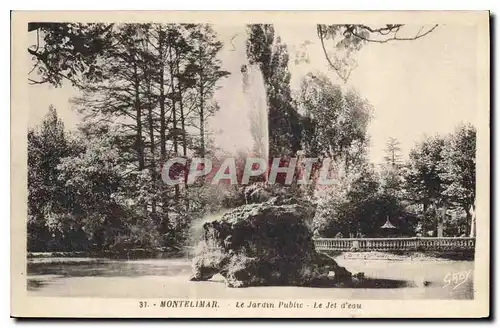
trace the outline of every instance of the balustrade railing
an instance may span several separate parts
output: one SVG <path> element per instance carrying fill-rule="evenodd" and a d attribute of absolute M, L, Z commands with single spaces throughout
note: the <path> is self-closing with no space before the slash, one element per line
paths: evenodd
<path fill-rule="evenodd" d="M 410 237 L 408 238 L 314 238 L 314 243 L 317 250 L 344 251 L 431 251 L 473 250 L 475 246 L 475 237 Z"/>

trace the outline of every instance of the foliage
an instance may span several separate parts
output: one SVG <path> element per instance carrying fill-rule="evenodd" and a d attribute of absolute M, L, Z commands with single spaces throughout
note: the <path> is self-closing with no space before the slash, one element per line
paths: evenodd
<path fill-rule="evenodd" d="M 419 211 L 424 221 L 435 221 L 436 211 L 444 206 L 448 207 L 451 212 L 458 214 L 457 210 L 466 214 L 466 223 L 469 227 L 473 224 L 471 211 L 474 207 L 475 199 L 475 178 L 476 162 L 475 158 L 476 146 L 476 129 L 471 125 L 459 125 L 454 132 L 444 137 L 439 136 L 428 138 L 417 144 L 410 154 L 405 173 L 405 184 L 406 194 L 410 201 L 423 205 Z M 463 220 L 449 220 L 448 225 L 463 224 Z M 458 226 L 447 230 L 462 231 Z M 433 227 L 427 222 L 426 227 Z"/>
<path fill-rule="evenodd" d="M 378 237 L 383 237 L 385 232 L 380 229 L 388 217 L 397 228 L 398 234 L 412 236 L 416 225 L 416 217 L 406 208 L 406 204 L 389 188 L 382 177 L 369 166 L 365 166 L 361 169 L 347 171 L 339 165 L 336 169 L 337 183 L 319 190 L 316 195 L 318 204 L 314 221 L 315 227 L 322 236 L 334 238 L 339 233 L 345 237 L 353 236 Z"/>
<path fill-rule="evenodd" d="M 385 151 L 386 155 L 384 157 L 385 162 L 394 168 L 401 166 L 401 161 L 402 159 L 400 143 L 397 139 L 393 137 L 389 137 L 388 142 L 387 140 Z"/>
<path fill-rule="evenodd" d="M 49 111 L 37 129 L 28 130 L 28 222 L 27 226 L 28 236 L 28 250 L 40 250 L 46 248 L 53 249 L 58 247 L 63 237 L 55 233 L 50 227 L 50 215 L 61 208 L 66 203 L 66 196 L 63 183 L 58 180 L 58 172 L 57 167 L 63 158 L 77 153 L 81 150 L 80 146 L 72 141 L 64 130 L 64 124 L 58 116 L 55 108 L 51 107 Z M 73 241 L 77 242 L 79 232 L 77 228 L 71 232 Z M 78 248 L 78 244 L 71 246 Z"/>
<path fill-rule="evenodd" d="M 446 143 L 441 154 L 443 159 L 440 163 L 441 171 L 439 176 L 444 182 L 446 187 L 442 193 L 452 202 L 458 204 L 468 211 L 469 208 L 474 205 L 475 197 L 476 173 L 476 129 L 471 125 L 462 125 L 457 127 L 456 131 L 447 138 Z"/>
<path fill-rule="evenodd" d="M 31 45 L 28 50 L 35 63 L 30 73 L 36 70 L 41 79 L 29 79 L 30 83 L 34 84 L 49 83 L 56 86 L 60 86 L 65 78 L 74 85 L 79 85 L 83 79 L 94 81 L 101 79 L 103 74 L 98 61 L 104 53 L 112 47 L 111 36 L 113 25 L 101 24 L 61 23 L 48 23 L 34 22 L 28 24 L 28 32 L 36 33 L 36 43 Z"/>
<path fill-rule="evenodd" d="M 405 164 L 401 158 L 399 143 L 394 138 L 388 141 L 386 164 L 377 169 L 368 163 L 367 152 L 369 141 L 367 130 L 373 108 L 360 94 L 332 83 L 323 73 L 310 73 L 302 80 L 297 98 L 291 95 L 288 48 L 269 24 L 248 24 L 247 56 L 250 63 L 259 67 L 264 79 L 268 107 L 269 157 L 281 157 L 284 163 L 292 156 L 317 157 L 321 162 L 313 167 L 313 180 L 317 179 L 318 169 L 330 160 L 337 182 L 327 186 L 312 185 L 268 186 L 260 179 L 254 179 L 249 186 L 215 186 L 201 182 L 168 187 L 161 179 L 162 168 L 168 158 L 180 156 L 187 158 L 205 156 L 215 157 L 216 149 L 210 145 L 207 121 L 219 109 L 214 97 L 219 81 L 228 75 L 218 57 L 223 45 L 209 24 L 94 24 L 30 23 L 29 30 L 36 34 L 36 44 L 29 47 L 39 79 L 31 83 L 49 83 L 59 87 L 66 78 L 81 89 L 83 95 L 74 101 L 78 111 L 86 117 L 75 134 L 68 134 L 53 107 L 42 124 L 28 133 L 28 250 L 95 250 L 163 247 L 178 249 L 188 243 L 193 222 L 202 222 L 205 217 L 244 204 L 278 194 L 311 199 L 317 204 L 313 227 L 326 237 L 357 235 L 381 236 L 380 228 L 388 217 L 402 235 L 409 235 L 434 229 L 437 208 L 447 203 L 457 214 L 446 219 L 446 233 L 464 233 L 464 222 L 471 226 L 470 209 L 475 199 L 475 128 L 461 125 L 451 136 L 429 138 L 416 145 Z M 378 33 L 399 31 L 402 25 L 388 25 L 378 28 L 356 25 L 317 25 L 324 50 L 326 40 L 335 40 L 337 49 L 353 54 Z M 187 168 L 180 166 L 178 173 L 181 179 Z"/>
<path fill-rule="evenodd" d="M 35 62 L 31 71 L 37 70 L 42 80 L 29 79 L 32 84 L 49 83 L 59 86 L 65 78 L 74 85 L 79 85 L 82 78 L 93 80 L 99 80 L 103 73 L 96 63 L 109 51 L 120 44 L 113 41 L 114 24 L 49 23 L 33 22 L 28 24 L 28 32 L 36 33 L 36 41 L 27 49 Z M 359 24 L 317 24 L 316 29 L 326 59 L 329 65 L 343 81 L 347 82 L 352 71 L 357 66 L 353 55 L 368 43 L 384 43 L 392 41 L 409 41 L 416 40 L 427 35 L 435 30 L 438 24 L 427 27 L 422 26 L 417 32 L 404 32 L 406 26 L 402 24 L 388 24 L 380 26 L 371 26 Z M 261 64 L 261 68 L 266 77 L 272 75 L 270 61 L 275 32 L 273 26 L 269 24 L 255 24 L 248 26 L 251 30 L 247 52 L 256 55 L 253 59 Z M 335 52 L 329 51 L 329 45 L 333 43 Z"/>
<path fill-rule="evenodd" d="M 40 226 L 47 231 L 46 241 L 34 236 L 43 249 L 60 234 L 64 240 L 59 247 L 67 250 L 71 231 L 77 231 L 85 242 L 79 247 L 85 249 L 118 249 L 138 247 L 179 247 L 186 239 L 191 221 L 205 214 L 204 201 L 198 202 L 198 195 L 210 195 L 208 190 L 183 186 L 169 187 L 161 179 L 162 167 L 168 157 L 199 155 L 207 155 L 210 140 L 205 129 L 206 121 L 218 108 L 213 96 L 219 80 L 227 75 L 217 57 L 222 45 L 209 25 L 177 24 L 116 24 L 112 26 L 57 24 L 47 26 L 43 25 L 34 26 L 46 40 L 40 52 L 53 50 L 58 56 L 36 65 L 54 65 L 60 68 L 60 61 L 67 60 L 74 72 L 60 71 L 43 77 L 45 81 L 58 85 L 62 78 L 76 75 L 83 95 L 73 102 L 85 118 L 70 143 L 78 146 L 79 151 L 61 153 L 57 147 L 64 147 L 65 142 L 40 140 L 30 133 L 30 167 L 42 172 L 42 177 L 34 173 L 30 187 L 32 210 L 38 220 L 36 225 L 31 225 L 34 232 Z M 86 43 L 77 49 L 65 39 L 69 32 L 75 34 L 73 42 L 80 42 L 77 37 L 99 44 L 105 39 L 113 45 L 105 50 L 92 49 Z M 93 77 L 87 76 L 91 69 L 90 64 L 98 66 L 100 71 Z M 57 187 L 62 197 L 53 196 L 44 190 Z M 66 136 L 61 125 L 56 129 L 59 134 Z M 38 180 L 49 180 L 39 187 Z"/>
<path fill-rule="evenodd" d="M 64 184 L 65 197 L 66 201 L 60 210 L 55 212 L 51 219 L 49 224 L 53 230 L 60 230 L 63 234 L 66 229 L 82 229 L 86 234 L 89 240 L 94 240 L 98 249 L 114 244 L 114 236 L 123 233 L 124 223 L 120 220 L 125 216 L 125 209 L 117 203 L 115 198 L 120 186 L 123 172 L 118 152 L 112 147 L 109 138 L 100 138 L 86 143 L 85 151 L 77 156 L 65 157 L 58 166 L 59 173 L 58 178 L 60 182 Z"/>
<path fill-rule="evenodd" d="M 298 103 L 303 113 L 303 129 L 302 138 L 304 150 L 309 157 L 327 157 L 337 161 L 341 158 L 345 161 L 346 168 L 365 162 L 366 148 L 368 143 L 367 128 L 371 115 L 372 108 L 369 103 L 353 90 L 344 91 L 340 86 L 335 85 L 324 75 L 320 73 L 315 74 L 309 73 L 302 81 Z"/>
<path fill-rule="evenodd" d="M 405 173 L 406 186 L 408 193 L 413 201 L 421 203 L 425 212 L 427 208 L 434 200 L 438 200 L 442 197 L 443 189 L 443 183 L 441 177 L 444 167 L 439 164 L 443 161 L 442 152 L 445 145 L 445 140 L 439 136 L 429 137 L 420 142 L 410 151 L 409 158 Z"/>
<path fill-rule="evenodd" d="M 445 182 L 445 187 L 443 194 L 451 204 L 461 207 L 466 214 L 467 222 L 470 234 L 474 235 L 474 230 L 473 213 L 475 209 L 476 191 L 476 128 L 470 124 L 458 126 L 454 133 L 448 137 L 442 153 L 443 160 L 440 164 L 442 171 L 440 178 Z"/>

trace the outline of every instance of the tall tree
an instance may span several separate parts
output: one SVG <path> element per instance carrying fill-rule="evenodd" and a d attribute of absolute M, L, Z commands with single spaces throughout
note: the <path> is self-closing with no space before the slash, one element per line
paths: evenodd
<path fill-rule="evenodd" d="M 389 137 L 386 143 L 385 154 L 384 159 L 387 164 L 394 168 L 399 167 L 402 163 L 402 159 L 400 143 L 397 139 L 393 137 Z"/>
<path fill-rule="evenodd" d="M 201 156 L 205 155 L 207 151 L 207 141 L 206 130 L 207 120 L 215 113 L 218 108 L 217 104 L 213 99 L 214 93 L 217 88 L 217 83 L 221 79 L 229 75 L 229 72 L 222 70 L 222 63 L 217 57 L 224 44 L 217 39 L 217 35 L 211 26 L 207 24 L 194 26 L 190 35 L 193 51 L 194 52 L 187 69 L 192 75 L 195 80 L 193 96 L 194 109 L 199 122 L 194 121 L 191 123 L 199 132 L 199 138 L 197 147 L 197 154 Z"/>
<path fill-rule="evenodd" d="M 442 157 L 442 152 L 445 145 L 445 139 L 439 136 L 429 137 L 418 143 L 410 152 L 408 161 L 405 172 L 405 188 L 409 199 L 422 205 L 424 214 L 430 205 L 435 202 L 441 202 L 443 197 L 443 193 L 445 186 L 441 176 L 443 174 Z"/>
<path fill-rule="evenodd" d="M 58 116 L 55 107 L 50 107 L 48 112 L 38 128 L 28 131 L 28 223 L 27 227 L 28 235 L 28 250 L 33 251 L 38 251 L 47 249 L 48 245 L 53 238 L 49 220 L 51 213 L 57 212 L 66 201 L 66 196 L 64 187 L 64 183 L 58 180 L 58 172 L 57 167 L 63 158 L 74 153 L 78 153 L 78 146 L 69 140 L 62 121 Z"/>
<path fill-rule="evenodd" d="M 309 73 L 301 82 L 301 86 L 298 104 L 303 113 L 303 147 L 309 157 L 328 157 L 336 161 L 344 160 L 347 171 L 352 165 L 363 164 L 366 160 L 366 151 L 368 144 L 367 126 L 371 117 L 372 106 L 354 90 L 343 91 L 341 87 L 333 84 L 325 75 Z"/>
<path fill-rule="evenodd" d="M 102 65 L 103 75 L 103 80 L 97 83 L 88 83 L 83 86 L 83 92 L 82 96 L 74 100 L 79 111 L 83 114 L 87 122 L 107 124 L 112 130 L 121 132 L 122 137 L 123 149 L 128 151 L 132 150 L 136 153 L 135 160 L 138 170 L 142 170 L 146 168 L 145 153 L 145 130 L 144 126 L 145 109 L 148 105 L 148 99 L 143 96 L 145 87 L 144 52 L 141 46 L 144 35 L 144 26 L 136 24 L 124 24 L 115 28 L 113 36 L 117 46 L 107 53 L 105 60 Z"/>
<path fill-rule="evenodd" d="M 404 180 L 405 196 L 410 202 L 418 204 L 421 208 L 420 215 L 423 228 L 430 231 L 435 231 L 437 236 L 442 236 L 444 229 L 444 223 L 447 209 L 449 204 L 446 197 L 444 197 L 443 192 L 445 185 L 440 175 L 442 172 L 441 164 L 442 160 L 442 153 L 445 143 L 444 138 L 438 136 L 426 138 L 415 146 L 410 152 L 408 162 L 404 170 Z"/>
<path fill-rule="evenodd" d="M 467 216 L 467 221 L 470 228 L 469 232 L 472 237 L 475 233 L 475 226 L 474 217 L 476 194 L 476 128 L 470 124 L 465 124 L 457 127 L 454 133 L 449 135 L 443 148 L 442 155 L 443 160 L 440 163 L 441 170 L 439 177 L 445 182 L 445 188 L 443 193 L 451 202 L 456 204 L 464 210 Z"/>
<path fill-rule="evenodd" d="M 217 55 L 222 46 L 212 28 L 207 25 L 179 24 L 117 24 L 113 29 L 113 36 L 116 46 L 106 54 L 106 61 L 103 65 L 103 77 L 102 81 L 85 84 L 83 96 L 77 101 L 80 111 L 86 114 L 85 133 L 90 137 L 97 132 L 103 135 L 114 134 L 112 144 L 123 153 L 122 157 L 127 163 L 126 170 L 130 172 L 129 178 L 135 187 L 142 191 L 136 198 L 136 206 L 156 224 L 159 233 L 163 236 L 170 234 L 178 222 L 187 219 L 189 208 L 187 188 L 178 186 L 171 188 L 161 181 L 161 169 L 168 158 L 180 155 L 187 157 L 200 151 L 205 152 L 205 128 L 207 119 L 218 108 L 213 99 L 218 80 L 227 75 L 221 68 Z M 134 197 L 134 193 L 130 190 L 127 197 Z"/>

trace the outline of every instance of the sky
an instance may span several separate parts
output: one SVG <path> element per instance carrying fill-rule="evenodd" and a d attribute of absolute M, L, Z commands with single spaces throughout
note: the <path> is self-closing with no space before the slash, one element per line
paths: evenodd
<path fill-rule="evenodd" d="M 356 55 L 358 65 L 345 85 L 329 68 L 317 37 L 315 24 L 299 24 L 275 25 L 277 33 L 287 45 L 290 55 L 289 69 L 292 75 L 292 88 L 297 89 L 302 77 L 309 72 L 323 72 L 334 82 L 346 88 L 354 88 L 371 103 L 374 109 L 373 116 L 368 128 L 370 139 L 369 157 L 372 163 L 382 163 L 386 140 L 392 136 L 400 141 L 403 155 L 407 155 L 411 148 L 426 135 L 445 134 L 453 131 L 457 124 L 469 122 L 476 125 L 477 107 L 477 29 L 472 25 L 441 25 L 428 35 L 415 41 L 400 41 L 381 44 L 371 43 L 364 46 Z M 219 56 L 223 64 L 223 69 L 233 73 L 221 83 L 215 96 L 221 109 L 209 123 L 216 134 L 216 141 L 220 146 L 229 148 L 250 142 L 251 137 L 248 130 L 248 99 L 243 95 L 241 65 L 247 64 L 245 49 L 245 26 L 215 25 L 215 29 L 224 45 Z M 29 126 L 33 127 L 42 119 L 51 104 L 55 106 L 68 128 L 74 128 L 81 118 L 71 107 L 69 99 L 79 94 L 77 90 L 67 85 L 61 88 L 55 88 L 48 85 L 36 85 L 29 88 L 30 106 Z M 295 52 L 306 41 L 310 42 L 307 48 L 309 63 L 294 63 Z M 421 26 L 408 26 L 405 32 L 412 36 Z M 258 86 L 252 90 L 263 90 Z"/>

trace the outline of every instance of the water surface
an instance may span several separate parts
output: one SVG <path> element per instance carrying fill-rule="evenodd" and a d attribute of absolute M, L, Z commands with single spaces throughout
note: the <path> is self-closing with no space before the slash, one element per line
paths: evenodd
<path fill-rule="evenodd" d="M 28 273 L 27 288 L 30 295 L 37 296 L 100 297 L 123 297 L 136 298 L 140 297 L 163 298 L 213 298 L 215 294 L 220 298 L 256 298 L 279 299 L 292 298 L 339 299 L 473 299 L 473 276 L 474 262 L 468 261 L 404 260 L 406 261 L 351 259 L 340 256 L 335 258 L 338 263 L 353 272 L 364 272 L 367 279 L 357 286 L 329 288 L 295 287 L 285 286 L 255 287 L 236 289 L 226 287 L 222 277 L 218 275 L 206 282 L 189 282 L 191 271 L 190 261 L 186 259 L 118 260 L 108 259 L 80 258 L 36 258 L 28 260 Z M 458 277 L 457 273 L 468 273 L 467 279 L 453 282 L 452 277 Z"/>

